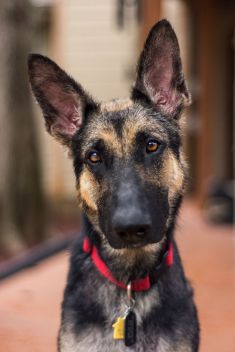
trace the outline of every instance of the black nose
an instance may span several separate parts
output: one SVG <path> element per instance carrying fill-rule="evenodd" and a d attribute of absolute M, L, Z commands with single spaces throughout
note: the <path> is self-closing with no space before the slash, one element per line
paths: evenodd
<path fill-rule="evenodd" d="M 121 239 L 129 241 L 134 241 L 143 239 L 147 236 L 149 229 L 149 225 L 139 224 L 137 225 L 123 226 L 119 226 L 114 228 L 116 233 Z"/>
<path fill-rule="evenodd" d="M 130 217 L 127 213 L 119 214 L 116 213 L 113 219 L 113 228 L 117 236 L 121 239 L 125 241 L 135 242 L 138 241 L 142 240 L 148 235 L 150 228 L 150 222 L 148 218 L 143 214 L 138 214 L 138 216 Z"/>

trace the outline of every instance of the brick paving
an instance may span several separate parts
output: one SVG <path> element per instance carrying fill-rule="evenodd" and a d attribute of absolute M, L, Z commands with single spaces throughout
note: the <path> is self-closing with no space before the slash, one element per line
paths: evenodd
<path fill-rule="evenodd" d="M 177 231 L 177 238 L 187 275 L 190 279 L 195 289 L 195 297 L 198 307 L 201 326 L 201 345 L 200 352 L 235 352 L 235 237 L 230 226 L 213 226 L 205 223 L 202 219 L 199 212 L 195 206 L 188 202 L 182 210 Z M 0 352 L 56 352 L 56 338 L 59 324 L 60 304 L 67 271 L 68 259 L 68 254 L 64 252 L 47 260 L 32 268 L 18 274 L 4 281 L 0 287 Z"/>

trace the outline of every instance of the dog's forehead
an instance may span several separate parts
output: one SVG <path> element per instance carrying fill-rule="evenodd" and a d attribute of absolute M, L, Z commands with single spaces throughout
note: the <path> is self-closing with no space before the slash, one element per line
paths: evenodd
<path fill-rule="evenodd" d="M 143 132 L 159 139 L 168 140 L 168 134 L 160 115 L 160 114 L 155 113 L 150 109 L 148 109 L 137 103 L 135 103 L 129 99 L 123 100 L 115 100 L 101 104 L 99 110 L 91 118 L 87 127 L 87 142 L 97 139 L 101 139 L 108 143 L 131 143 L 135 140 L 138 133 Z"/>
<path fill-rule="evenodd" d="M 116 99 L 106 102 L 101 103 L 100 106 L 100 110 L 102 113 L 109 112 L 114 112 L 122 110 L 133 107 L 134 103 L 132 99 L 126 98 L 128 99 Z"/>

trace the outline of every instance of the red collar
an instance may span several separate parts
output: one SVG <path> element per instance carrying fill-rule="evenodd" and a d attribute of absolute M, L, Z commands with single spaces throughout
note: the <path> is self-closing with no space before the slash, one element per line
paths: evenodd
<path fill-rule="evenodd" d="M 83 247 L 83 251 L 88 254 L 90 254 L 93 262 L 96 267 L 103 276 L 108 280 L 119 287 L 126 290 L 128 286 L 124 283 L 120 281 L 116 280 L 105 263 L 104 262 L 99 255 L 98 251 L 96 246 L 93 245 L 92 246 L 88 237 L 84 237 Z M 132 291 L 146 291 L 150 289 L 151 285 L 150 278 L 148 274 L 147 276 L 142 279 L 132 281 L 131 283 L 131 287 Z M 173 249 L 172 242 L 169 242 L 169 244 L 168 249 L 166 253 L 163 257 L 162 263 L 160 264 L 162 267 L 163 263 L 166 267 L 170 267 L 173 263 Z"/>

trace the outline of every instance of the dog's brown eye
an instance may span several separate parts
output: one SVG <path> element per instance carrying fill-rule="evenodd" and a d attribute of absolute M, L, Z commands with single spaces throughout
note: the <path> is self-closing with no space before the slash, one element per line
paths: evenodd
<path fill-rule="evenodd" d="M 101 157 L 99 153 L 95 151 L 93 151 L 89 153 L 88 156 L 88 160 L 92 163 L 96 163 L 101 162 Z"/>
<path fill-rule="evenodd" d="M 159 146 L 159 143 L 158 142 L 154 140 L 151 140 L 147 142 L 146 149 L 147 153 L 151 153 L 156 152 Z"/>

